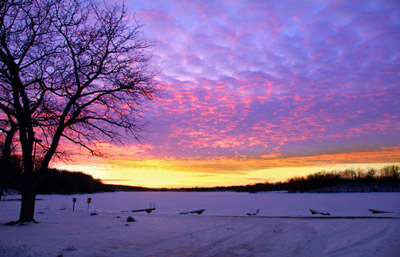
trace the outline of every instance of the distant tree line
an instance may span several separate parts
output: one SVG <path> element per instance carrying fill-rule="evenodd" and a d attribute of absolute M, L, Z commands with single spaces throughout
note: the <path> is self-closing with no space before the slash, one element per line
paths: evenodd
<path fill-rule="evenodd" d="M 63 170 L 52 169 L 48 169 L 45 175 L 42 177 L 38 186 L 38 193 L 43 194 L 64 194 L 87 193 L 91 193 L 113 191 L 109 187 L 101 182 L 101 181 L 81 172 L 71 172 Z M 22 183 L 23 179 L 23 174 L 21 169 L 13 169 L 8 175 L 5 179 L 4 185 L 6 189 L 12 189 L 21 192 L 23 185 Z"/>
<path fill-rule="evenodd" d="M 198 192 L 215 191 L 224 191 L 247 192 L 253 193 L 267 191 L 286 191 L 290 193 L 303 192 L 389 192 L 400 192 L 400 170 L 399 166 L 391 165 L 378 170 L 376 169 L 360 170 L 347 169 L 343 171 L 333 171 L 329 172 L 323 171 L 311 174 L 301 177 L 295 177 L 282 182 L 270 183 L 266 182 L 243 186 L 213 187 L 181 188 L 175 190 L 182 191 L 194 191 Z"/>
<path fill-rule="evenodd" d="M 347 169 L 343 171 L 335 172 L 319 172 L 303 177 L 298 177 L 292 178 L 287 181 L 287 190 L 290 192 L 396 192 L 400 191 L 400 170 L 399 166 L 391 165 L 378 170 L 372 168 L 365 171 L 360 169 L 358 170 Z"/>
<path fill-rule="evenodd" d="M 103 192 L 128 191 L 148 191 L 152 189 L 140 187 L 136 187 L 120 185 L 103 184 L 100 179 L 95 179 L 90 175 L 80 172 L 74 172 L 49 168 L 39 181 L 38 188 L 38 194 L 85 194 Z M 3 175 L 0 182 L 3 188 L 7 190 L 13 190 L 21 193 L 23 186 L 23 168 L 21 164 L 21 158 L 16 155 L 11 155 L 10 160 L 11 165 Z M 1 194 L 0 199 L 1 201 Z"/>

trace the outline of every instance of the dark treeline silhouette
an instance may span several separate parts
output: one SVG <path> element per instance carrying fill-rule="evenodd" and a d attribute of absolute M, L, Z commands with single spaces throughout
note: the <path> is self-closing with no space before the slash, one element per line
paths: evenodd
<path fill-rule="evenodd" d="M 247 192 L 253 193 L 267 191 L 288 191 L 289 193 L 302 192 L 387 192 L 400 192 L 400 170 L 399 166 L 391 165 L 378 170 L 374 169 L 362 170 L 355 170 L 349 169 L 342 171 L 337 171 L 327 172 L 323 171 L 301 177 L 295 177 L 283 182 L 269 183 L 268 182 L 251 185 L 241 186 L 213 187 L 183 188 L 173 190 L 182 191 L 195 191 L 199 192 L 214 191 L 224 191 Z"/>
<path fill-rule="evenodd" d="M 90 175 L 80 172 L 74 172 L 52 168 L 47 170 L 45 174 L 41 178 L 38 187 L 38 194 L 81 194 L 103 192 L 128 191 L 147 191 L 152 190 L 147 188 L 118 185 L 103 184 L 100 179 L 95 179 Z M 13 190 L 21 192 L 23 185 L 23 168 L 21 164 L 21 158 L 16 155 L 12 155 L 10 159 L 11 164 L 5 175 L 1 179 L 1 184 L 8 190 Z"/>
<path fill-rule="evenodd" d="M 49 169 L 40 181 L 38 188 L 38 193 L 43 194 L 65 194 L 84 193 L 107 192 L 112 191 L 111 188 L 104 184 L 99 180 L 95 179 L 91 176 L 80 172 L 71 172 L 63 170 Z M 15 190 L 20 192 L 22 189 L 23 183 L 22 185 L 23 175 L 21 169 L 13 169 L 8 175 L 5 180 L 5 188 Z"/>
<path fill-rule="evenodd" d="M 101 181 L 81 172 L 72 172 L 63 170 L 49 169 L 41 180 L 37 191 L 42 194 L 65 194 L 88 193 L 126 191 L 173 191 L 196 192 L 230 191 L 239 192 L 248 192 L 252 193 L 270 191 L 286 191 L 290 193 L 303 192 L 314 192 L 318 193 L 337 192 L 400 192 L 400 170 L 399 166 L 391 165 L 378 170 L 374 169 L 362 170 L 355 170 L 349 169 L 342 171 L 337 171 L 327 172 L 323 171 L 300 177 L 294 177 L 283 182 L 269 183 L 268 182 L 242 186 L 201 187 L 187 188 L 177 188 L 173 189 L 163 188 L 158 189 L 132 186 L 103 184 Z M 11 163 L 13 164 L 11 169 L 7 172 L 7 176 L 4 182 L 6 188 L 20 191 L 22 187 L 22 170 L 17 157 L 13 157 Z"/>
<path fill-rule="evenodd" d="M 53 193 L 62 194 L 85 193 L 90 193 L 112 191 L 109 187 L 101 182 L 101 181 L 81 172 L 70 172 L 62 170 L 49 169 L 44 176 L 38 188 L 38 192 L 44 194 L 49 194 Z"/>
<path fill-rule="evenodd" d="M 305 177 L 298 177 L 292 178 L 287 181 L 287 190 L 290 192 L 396 192 L 400 191 L 400 177 L 399 166 L 391 165 L 378 170 L 374 169 L 370 169 L 366 171 L 349 169 L 337 172 L 318 172 L 314 174 L 311 174 Z"/>

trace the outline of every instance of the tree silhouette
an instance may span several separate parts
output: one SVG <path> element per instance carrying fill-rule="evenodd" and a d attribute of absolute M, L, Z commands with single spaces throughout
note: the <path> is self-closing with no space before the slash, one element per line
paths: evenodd
<path fill-rule="evenodd" d="M 59 153 L 59 142 L 68 141 L 88 149 L 91 153 L 96 154 L 95 143 L 106 140 L 112 142 L 120 140 L 124 131 L 129 133 L 136 139 L 140 137 L 141 127 L 138 121 L 144 101 L 153 99 L 156 88 L 154 80 L 154 73 L 150 71 L 147 65 L 149 57 L 146 51 L 151 45 L 139 37 L 141 25 L 126 14 L 125 6 L 101 4 L 85 0 L 10 0 L 0 2 L 0 77 L 1 89 L 0 108 L 5 116 L 7 106 L 18 127 L 18 141 L 20 145 L 23 163 L 24 175 L 20 216 L 18 222 L 34 222 L 34 210 L 36 193 L 38 182 L 47 169 L 52 158 Z"/>
<path fill-rule="evenodd" d="M 6 179 L 8 174 L 7 173 L 11 167 L 10 159 L 13 148 L 13 139 L 17 131 L 17 126 L 13 119 L 11 115 L 4 114 L 5 119 L 0 119 L 0 133 L 5 137 L 1 139 L 0 144 L 1 153 L 0 160 L 0 201 L 2 200 L 5 184 Z"/>

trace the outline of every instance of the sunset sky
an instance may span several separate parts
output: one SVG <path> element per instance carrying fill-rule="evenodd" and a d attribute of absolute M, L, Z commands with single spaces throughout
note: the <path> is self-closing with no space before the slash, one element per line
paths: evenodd
<path fill-rule="evenodd" d="M 53 163 L 55 167 L 86 172 L 108 183 L 154 187 L 169 187 L 241 185 L 267 181 L 273 182 L 322 170 L 338 170 L 350 167 L 357 168 L 379 167 L 400 163 L 400 1 L 389 1 L 306 1 L 261 0 L 209 1 L 174 0 L 166 1 L 136 1 L 125 0 L 128 11 L 144 24 L 142 36 L 153 42 L 151 67 L 159 71 L 157 78 L 161 89 L 158 100 L 147 105 L 142 122 L 146 124 L 141 145 L 128 135 L 120 145 L 98 145 L 109 158 L 90 157 L 84 150 L 75 150 L 70 161 Z"/>

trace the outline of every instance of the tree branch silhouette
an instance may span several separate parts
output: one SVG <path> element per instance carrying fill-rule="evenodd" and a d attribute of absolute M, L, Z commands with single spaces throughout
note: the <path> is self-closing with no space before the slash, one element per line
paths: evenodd
<path fill-rule="evenodd" d="M 142 25 L 129 17 L 123 5 L 111 5 L 83 0 L 48 1 L 18 0 L 12 1 L 2 1 L 0 15 L 0 86 L 2 90 L 0 97 L 0 109 L 2 113 L 12 112 L 18 128 L 24 171 L 24 184 L 19 222 L 34 222 L 34 209 L 37 183 L 48 168 L 63 138 L 96 154 L 95 144 L 100 141 L 116 142 L 122 139 L 123 131 L 139 140 L 142 127 L 138 121 L 142 114 L 142 107 L 145 102 L 155 98 L 156 86 L 154 79 L 155 73 L 148 68 L 149 55 L 146 50 L 152 45 L 139 37 Z M 35 157 L 37 146 L 40 157 Z"/>

